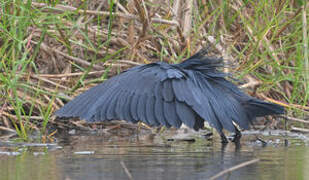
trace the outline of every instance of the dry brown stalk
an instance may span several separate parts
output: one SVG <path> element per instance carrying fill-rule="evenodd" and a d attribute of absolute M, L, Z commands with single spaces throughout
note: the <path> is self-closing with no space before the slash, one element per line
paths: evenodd
<path fill-rule="evenodd" d="M 50 98 L 46 95 L 43 95 L 43 96 L 47 102 L 52 103 L 52 106 L 55 108 L 53 109 L 58 109 L 61 107 L 59 106 Z"/>
<path fill-rule="evenodd" d="M 3 124 L 6 126 L 4 127 L 11 128 L 11 124 L 10 124 L 8 119 L 6 117 L 2 116 Z M 1 115 L 1 110 L 0 112 L 0 117 Z"/>
<path fill-rule="evenodd" d="M 53 52 L 65 57 L 68 59 L 73 61 L 78 64 L 83 65 L 88 67 L 92 64 L 87 61 L 80 58 L 74 57 L 62 52 L 59 50 L 52 48 L 48 46 L 43 43 L 41 43 L 40 46 L 44 51 L 48 52 L 53 51 Z M 93 68 L 97 70 L 101 70 L 105 68 L 104 67 L 97 65 L 92 65 Z M 31 43 L 35 44 L 39 44 L 36 42 L 31 40 Z"/>
<path fill-rule="evenodd" d="M 302 128 L 291 126 L 291 131 L 299 132 L 304 133 L 309 133 L 309 129 L 305 128 Z"/>
<path fill-rule="evenodd" d="M 19 90 L 17 90 L 17 95 L 21 98 L 25 100 L 29 101 L 29 103 L 31 103 L 35 102 L 35 103 L 40 105 L 44 107 L 48 106 L 47 105 L 47 104 L 38 99 L 31 96 L 30 95 L 23 92 Z"/>
<path fill-rule="evenodd" d="M 66 90 L 69 90 L 69 88 L 67 87 L 52 81 L 41 76 L 33 74 L 30 75 L 30 76 L 37 79 L 50 84 L 60 88 L 62 88 Z"/>
<path fill-rule="evenodd" d="M 283 116 L 279 116 L 288 120 L 289 120 L 297 122 L 306 123 L 304 124 L 309 124 L 309 121 L 307 120 L 305 120 L 293 117 L 287 116 L 281 115 Z"/>
<path fill-rule="evenodd" d="M 290 108 L 295 108 L 304 110 L 309 111 L 309 106 L 304 106 L 296 104 L 286 104 L 282 102 L 278 101 L 268 97 L 263 94 L 258 94 L 259 96 L 270 102 L 281 105 L 282 106 Z"/>
<path fill-rule="evenodd" d="M 15 130 L 13 129 L 2 126 L 0 126 L 0 130 L 5 131 L 12 133 L 13 133 L 17 134 Z"/>
<path fill-rule="evenodd" d="M 18 117 L 16 115 L 12 115 L 12 114 L 6 112 L 2 112 L 3 115 L 11 119 L 12 121 L 13 119 L 15 123 L 19 123 Z M 24 120 L 28 118 L 31 119 L 39 120 L 43 120 L 43 117 L 37 116 L 21 116 L 21 121 L 22 119 L 23 123 L 27 123 Z M 33 129 L 38 130 L 40 129 L 34 124 L 29 121 L 27 122 L 29 126 L 30 127 Z"/>
<path fill-rule="evenodd" d="M 180 11 L 181 1 L 179 0 L 174 0 L 173 5 L 172 12 L 173 10 L 173 20 L 177 22 L 178 21 L 179 23 L 180 17 Z"/>
<path fill-rule="evenodd" d="M 228 173 L 232 173 L 231 172 L 246 166 L 256 163 L 260 161 L 260 159 L 252 159 L 254 160 L 247 161 L 232 167 L 220 172 L 221 173 L 219 173 L 215 175 L 208 179 L 213 180 L 218 179 L 220 177 Z"/>
<path fill-rule="evenodd" d="M 193 4 L 193 0 L 186 0 L 185 3 L 184 17 L 183 28 L 183 32 L 184 36 L 188 41 L 189 39 L 188 40 L 189 37 L 191 32 L 192 24 L 192 14 Z"/>
<path fill-rule="evenodd" d="M 78 73 L 73 73 L 57 74 L 38 74 L 35 76 L 39 77 L 54 78 L 69 77 L 78 76 L 80 76 L 86 73 L 84 72 L 76 72 Z M 100 70 L 102 71 L 92 71 L 87 74 L 89 75 L 94 75 L 101 74 L 105 72 L 105 70 Z M 68 88 L 67 86 L 66 88 Z"/>
<path fill-rule="evenodd" d="M 129 20 L 127 36 L 127 41 L 130 45 L 131 48 L 131 45 L 135 43 L 134 41 L 135 31 L 134 22 L 136 21 L 132 20 Z M 129 13 L 126 14 L 133 13 L 134 13 L 134 3 L 133 1 L 129 1 L 127 7 L 128 5 L 128 9 Z"/>
<path fill-rule="evenodd" d="M 117 2 L 119 1 L 117 0 L 116 3 L 119 9 L 125 13 L 126 14 L 130 14 L 129 11 L 126 10 L 125 7 L 122 6 L 121 3 Z"/>
<path fill-rule="evenodd" d="M 247 77 L 248 81 L 249 82 L 238 87 L 242 89 L 248 88 L 251 87 L 249 88 L 254 88 L 259 85 L 261 84 L 261 82 L 253 78 L 252 76 L 248 75 Z"/>
<path fill-rule="evenodd" d="M 140 21 L 141 21 L 143 25 L 142 34 L 141 33 L 139 37 L 142 38 L 147 35 L 146 34 L 148 28 L 149 22 L 149 18 L 147 10 L 145 6 L 144 0 L 134 0 L 135 6 L 139 14 Z"/>
<path fill-rule="evenodd" d="M 57 5 L 51 9 L 50 10 L 58 11 L 62 12 L 67 11 L 76 11 L 81 14 L 98 15 L 110 16 L 110 12 L 102 11 L 84 10 L 79 10 L 76 8 L 71 6 L 59 5 L 59 4 Z M 177 21 L 173 21 L 159 18 L 152 18 L 151 21 L 155 23 L 167 24 L 175 26 L 177 26 L 179 25 Z M 130 14 L 118 13 L 112 13 L 112 15 L 118 17 L 128 19 L 138 20 L 138 17 L 134 15 Z M 42 3 L 32 2 L 32 5 L 36 7 L 43 8 L 49 7 L 49 5 Z"/>
<path fill-rule="evenodd" d="M 133 180 L 133 177 L 128 169 L 123 161 L 120 161 L 120 163 L 124 170 L 126 174 L 130 180 Z"/>

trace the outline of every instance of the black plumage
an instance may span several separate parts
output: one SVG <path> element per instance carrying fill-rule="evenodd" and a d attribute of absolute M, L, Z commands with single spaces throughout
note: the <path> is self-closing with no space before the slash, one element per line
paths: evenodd
<path fill-rule="evenodd" d="M 234 124 L 236 124 L 243 129 L 248 129 L 256 117 L 274 114 L 284 114 L 284 108 L 279 105 L 262 101 L 244 93 L 235 85 L 226 79 L 227 75 L 217 69 L 223 65 L 222 58 L 212 58 L 204 56 L 204 51 L 201 51 L 179 64 L 169 64 L 160 62 L 137 66 L 127 70 L 118 75 L 113 77 L 81 94 L 54 113 L 60 117 L 78 117 L 86 120 L 90 122 L 107 120 L 120 119 L 135 123 L 141 121 L 153 126 L 163 125 L 167 127 L 174 127 L 179 128 L 182 123 L 193 129 L 198 130 L 204 127 L 204 121 L 206 121 L 220 133 L 223 142 L 227 142 L 222 130 L 225 129 L 240 135 L 238 130 Z"/>

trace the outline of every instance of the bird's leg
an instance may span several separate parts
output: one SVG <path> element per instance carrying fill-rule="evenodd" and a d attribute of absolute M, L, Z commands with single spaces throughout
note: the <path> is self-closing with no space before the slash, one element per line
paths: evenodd
<path fill-rule="evenodd" d="M 221 143 L 224 144 L 228 143 L 228 140 L 223 132 L 221 132 L 223 131 L 219 132 L 221 139 Z"/>
<path fill-rule="evenodd" d="M 239 142 L 242 135 L 238 128 L 234 125 L 235 130 L 235 134 L 233 136 L 231 141 L 236 143 Z"/>

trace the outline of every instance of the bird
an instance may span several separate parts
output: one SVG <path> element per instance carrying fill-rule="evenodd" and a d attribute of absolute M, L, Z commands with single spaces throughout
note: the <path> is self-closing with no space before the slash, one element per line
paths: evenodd
<path fill-rule="evenodd" d="M 112 77 L 82 93 L 67 103 L 61 108 L 55 112 L 56 116 L 62 118 L 76 117 L 91 122 L 118 120 L 125 120 L 132 123 L 142 122 L 151 126 L 164 126 L 168 128 L 173 127 L 179 128 L 183 124 L 197 131 L 204 128 L 205 121 L 219 133 L 222 143 L 228 143 L 228 140 L 223 131 L 224 129 L 234 134 L 233 142 L 241 140 L 241 130 L 246 130 L 250 128 L 257 117 L 269 115 L 284 114 L 285 110 L 283 106 L 258 99 L 247 94 L 238 88 L 238 86 L 231 81 L 231 74 L 222 72 L 220 69 L 224 66 L 223 59 L 214 57 L 206 56 L 208 50 L 202 49 L 187 59 L 180 63 L 176 64 L 171 64 L 164 62 L 157 62 L 135 66 Z"/>

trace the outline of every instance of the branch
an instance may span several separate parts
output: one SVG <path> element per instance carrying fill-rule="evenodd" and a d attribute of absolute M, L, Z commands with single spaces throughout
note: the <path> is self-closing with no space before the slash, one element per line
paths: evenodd
<path fill-rule="evenodd" d="M 247 161 L 245 162 L 232 167 L 220 172 L 220 173 L 217 174 L 211 177 L 210 180 L 213 180 L 218 178 L 226 174 L 241 168 L 257 162 L 261 159 L 252 159 L 254 160 Z"/>

